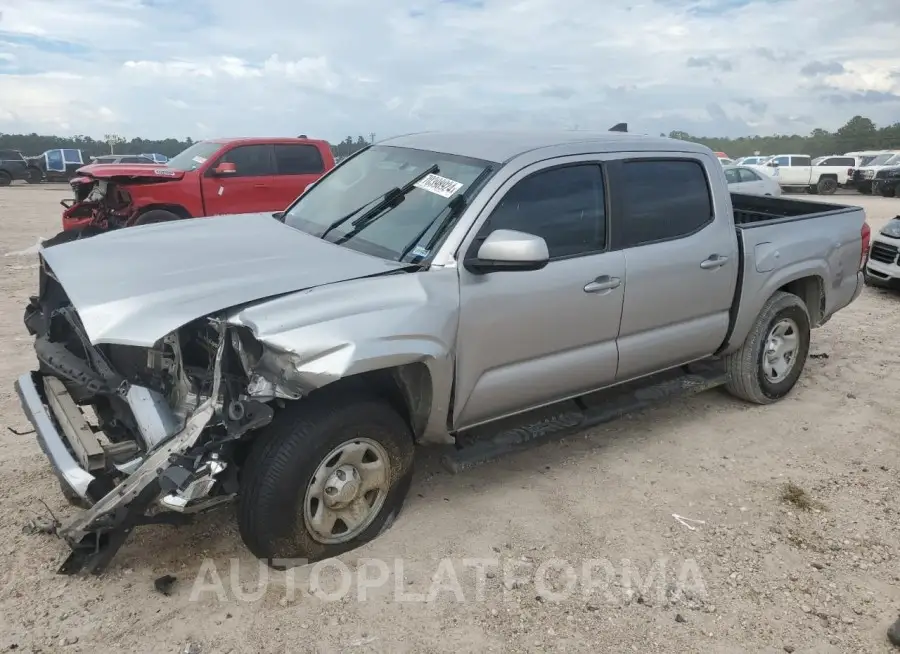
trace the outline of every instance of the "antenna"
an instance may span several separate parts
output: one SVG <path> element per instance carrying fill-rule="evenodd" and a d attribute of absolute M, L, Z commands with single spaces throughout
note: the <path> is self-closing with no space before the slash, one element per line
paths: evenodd
<path fill-rule="evenodd" d="M 626 132 L 628 131 L 627 127 L 627 123 L 619 123 L 615 125 L 608 131 L 615 132 Z"/>

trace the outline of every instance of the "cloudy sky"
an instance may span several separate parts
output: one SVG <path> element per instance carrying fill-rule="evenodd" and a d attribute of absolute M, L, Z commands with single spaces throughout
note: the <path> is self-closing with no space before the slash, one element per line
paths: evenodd
<path fill-rule="evenodd" d="M 404 132 L 462 126 L 482 128 L 544 126 L 602 130 L 626 120 L 634 131 L 653 133 L 678 129 L 701 135 L 808 132 L 815 127 L 836 128 L 858 113 L 884 124 L 900 120 L 900 0 L 448 0 L 0 0 L 0 131 L 161 137 L 313 134 L 336 142 L 349 134 L 383 137 Z"/>

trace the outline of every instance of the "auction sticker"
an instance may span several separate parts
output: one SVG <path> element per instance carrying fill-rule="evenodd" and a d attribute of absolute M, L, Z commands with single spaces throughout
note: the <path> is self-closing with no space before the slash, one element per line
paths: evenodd
<path fill-rule="evenodd" d="M 441 196 L 445 198 L 449 198 L 461 188 L 463 184 L 447 178 L 434 174 L 429 174 L 413 186 Z"/>

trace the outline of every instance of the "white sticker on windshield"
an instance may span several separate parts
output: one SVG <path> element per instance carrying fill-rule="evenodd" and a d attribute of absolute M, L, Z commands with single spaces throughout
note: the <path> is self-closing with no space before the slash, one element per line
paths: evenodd
<path fill-rule="evenodd" d="M 192 161 L 198 164 L 202 164 L 206 162 L 207 158 L 200 156 L 193 156 Z"/>
<path fill-rule="evenodd" d="M 412 255 L 416 257 L 423 258 L 427 257 L 431 251 L 421 246 L 418 246 L 412 250 Z"/>
<path fill-rule="evenodd" d="M 449 198 L 461 188 L 463 184 L 447 178 L 434 174 L 429 174 L 413 186 L 441 196 L 445 198 Z"/>

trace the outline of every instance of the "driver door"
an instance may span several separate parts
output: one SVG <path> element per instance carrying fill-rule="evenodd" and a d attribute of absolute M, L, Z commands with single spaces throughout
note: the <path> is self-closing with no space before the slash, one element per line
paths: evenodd
<path fill-rule="evenodd" d="M 509 179 L 482 212 L 487 218 L 460 249 L 460 261 L 467 252 L 477 253 L 478 245 L 495 229 L 519 230 L 545 238 L 551 259 L 543 269 L 532 271 L 498 271 L 477 275 L 460 266 L 460 314 L 453 426 L 456 430 L 562 400 L 614 382 L 618 363 L 617 339 L 625 288 L 625 254 L 608 251 L 607 220 L 602 166 L 599 162 L 573 158 L 529 166 Z"/>
<path fill-rule="evenodd" d="M 218 157 L 207 170 L 201 180 L 205 209 L 208 216 L 259 212 L 280 211 L 285 208 L 285 204 L 272 188 L 275 170 L 273 149 L 271 145 L 260 144 L 234 146 Z M 237 170 L 236 174 L 218 176 L 214 172 L 218 165 L 225 162 L 234 164 Z"/>

